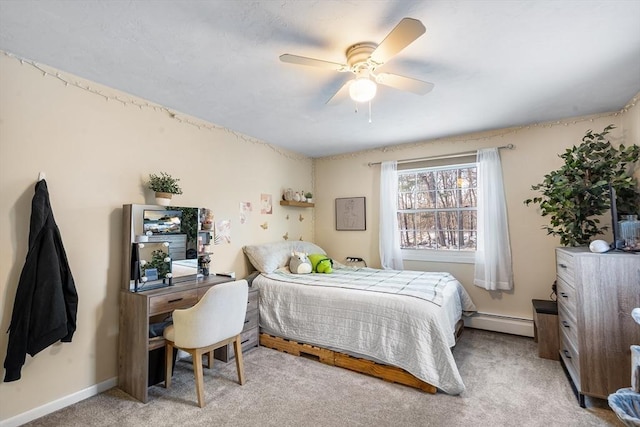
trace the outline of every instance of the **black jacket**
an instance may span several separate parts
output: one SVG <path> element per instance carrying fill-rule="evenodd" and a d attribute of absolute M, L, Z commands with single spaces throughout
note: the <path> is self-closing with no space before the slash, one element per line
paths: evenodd
<path fill-rule="evenodd" d="M 8 346 L 4 366 L 6 371 L 4 382 L 19 380 L 27 353 L 33 356 L 42 350 L 58 341 L 70 342 L 76 329 L 76 321 L 78 298 L 73 278 L 70 270 L 58 227 L 55 222 L 50 203 L 46 182 L 42 179 L 35 185 L 35 194 L 32 201 L 28 251 L 17 289 L 9 332 Z"/>

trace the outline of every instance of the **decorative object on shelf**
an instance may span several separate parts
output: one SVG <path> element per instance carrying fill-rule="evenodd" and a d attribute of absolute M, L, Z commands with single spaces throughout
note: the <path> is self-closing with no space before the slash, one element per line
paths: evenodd
<path fill-rule="evenodd" d="M 203 255 L 201 255 L 198 259 L 199 268 L 201 271 L 203 276 L 209 276 L 210 271 L 209 266 L 210 268 L 211 257 L 207 254 Z"/>
<path fill-rule="evenodd" d="M 170 205 L 173 194 L 182 194 L 182 190 L 178 184 L 179 178 L 174 178 L 169 174 L 161 171 L 159 175 L 153 174 L 149 174 L 148 188 L 155 192 L 156 202 L 159 205 L 166 206 Z"/>
<path fill-rule="evenodd" d="M 292 201 L 294 197 L 294 191 L 290 188 L 288 188 L 284 193 L 284 200 L 288 201 Z"/>
<path fill-rule="evenodd" d="M 622 239 L 624 243 L 623 250 L 640 250 L 640 220 L 638 220 L 638 215 L 622 215 L 622 220 L 618 224 L 620 232 L 620 239 Z"/>
<path fill-rule="evenodd" d="M 602 240 L 594 240 L 589 244 L 589 248 L 591 252 L 596 253 L 602 253 L 606 252 L 610 250 L 610 246 L 609 245 L 606 241 Z"/>
<path fill-rule="evenodd" d="M 544 176 L 544 181 L 530 188 L 539 191 L 542 195 L 523 201 L 526 205 L 539 203 L 542 216 L 550 216 L 550 224 L 542 227 L 549 234 L 560 237 L 560 243 L 565 246 L 579 246 L 588 245 L 591 239 L 607 230 L 607 226 L 600 227 L 598 216 L 606 213 L 610 208 L 610 200 L 608 196 L 609 184 L 615 189 L 618 212 L 622 214 L 632 214 L 640 203 L 640 195 L 632 169 L 640 157 L 640 146 L 634 145 L 627 147 L 621 144 L 617 150 L 605 137 L 615 126 L 609 125 L 600 133 L 595 133 L 591 130 L 587 131 L 580 145 L 568 149 L 560 157 L 566 162 L 561 168 Z"/>
<path fill-rule="evenodd" d="M 308 193 L 305 193 L 306 202 L 311 203 L 313 203 L 313 194 L 310 192 L 306 192 Z"/>
<path fill-rule="evenodd" d="M 204 230 L 212 230 L 214 225 L 214 215 L 212 210 L 208 209 L 204 208 L 206 209 L 203 209 L 202 228 Z"/>
<path fill-rule="evenodd" d="M 359 231 L 366 230 L 366 222 L 365 197 L 353 197 L 349 198 L 339 198 L 335 199 L 336 219 L 336 230 L 341 231 Z"/>
<path fill-rule="evenodd" d="M 293 201 L 300 202 L 301 200 L 301 196 L 299 192 L 295 192 L 293 197 Z"/>

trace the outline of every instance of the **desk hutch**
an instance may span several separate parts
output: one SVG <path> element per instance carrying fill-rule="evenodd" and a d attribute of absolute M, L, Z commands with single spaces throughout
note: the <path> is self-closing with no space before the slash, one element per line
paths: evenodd
<path fill-rule="evenodd" d="M 222 276 L 195 274 L 182 277 L 177 277 L 165 284 L 161 279 L 159 287 L 146 290 L 144 285 L 136 289 L 131 271 L 133 243 L 142 232 L 142 224 L 141 211 L 154 209 L 161 210 L 165 207 L 149 205 L 123 205 L 122 285 L 119 298 L 119 319 L 118 384 L 121 389 L 142 402 L 146 403 L 148 399 L 148 387 L 164 381 L 164 349 L 165 343 L 160 332 L 155 338 L 150 335 L 150 325 L 162 322 L 169 318 L 173 310 L 191 307 L 213 286 L 236 279 Z M 258 291 L 250 288 L 245 325 L 242 334 L 242 350 L 258 345 Z M 226 362 L 234 358 L 232 346 L 228 346 L 215 350 L 215 357 Z M 150 360 L 159 358 L 157 372 L 150 371 Z M 168 249 L 172 259 L 180 259 L 178 252 L 169 245 Z"/>

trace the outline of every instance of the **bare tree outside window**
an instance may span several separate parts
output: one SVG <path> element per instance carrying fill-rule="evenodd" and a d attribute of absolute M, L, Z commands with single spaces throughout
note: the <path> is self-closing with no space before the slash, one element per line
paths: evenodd
<path fill-rule="evenodd" d="M 398 171 L 398 221 L 401 239 L 401 249 L 420 249 L 458 251 L 475 251 L 477 235 L 477 168 L 475 163 L 404 171 Z"/>

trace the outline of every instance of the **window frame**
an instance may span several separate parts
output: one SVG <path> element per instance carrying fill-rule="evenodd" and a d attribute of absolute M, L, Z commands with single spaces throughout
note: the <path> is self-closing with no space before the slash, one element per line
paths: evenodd
<path fill-rule="evenodd" d="M 475 261 L 476 250 L 448 250 L 426 249 L 401 248 L 402 259 L 405 261 L 422 261 L 435 262 L 458 263 L 473 264 Z M 474 161 L 466 161 L 461 163 L 453 163 L 445 165 L 431 166 L 424 166 L 399 170 L 397 175 L 412 173 L 417 173 L 422 171 L 435 172 L 440 170 L 463 169 L 472 167 L 476 167 L 476 175 L 477 173 L 478 163 Z M 456 208 L 455 211 L 459 213 L 466 211 L 473 211 L 477 212 L 478 206 L 474 208 Z M 439 209 L 412 209 L 404 211 L 421 211 L 438 213 Z M 396 213 L 401 212 L 396 201 Z M 398 223 L 398 231 L 400 234 L 400 226 Z M 476 234 L 477 232 L 477 222 L 476 224 Z"/>

